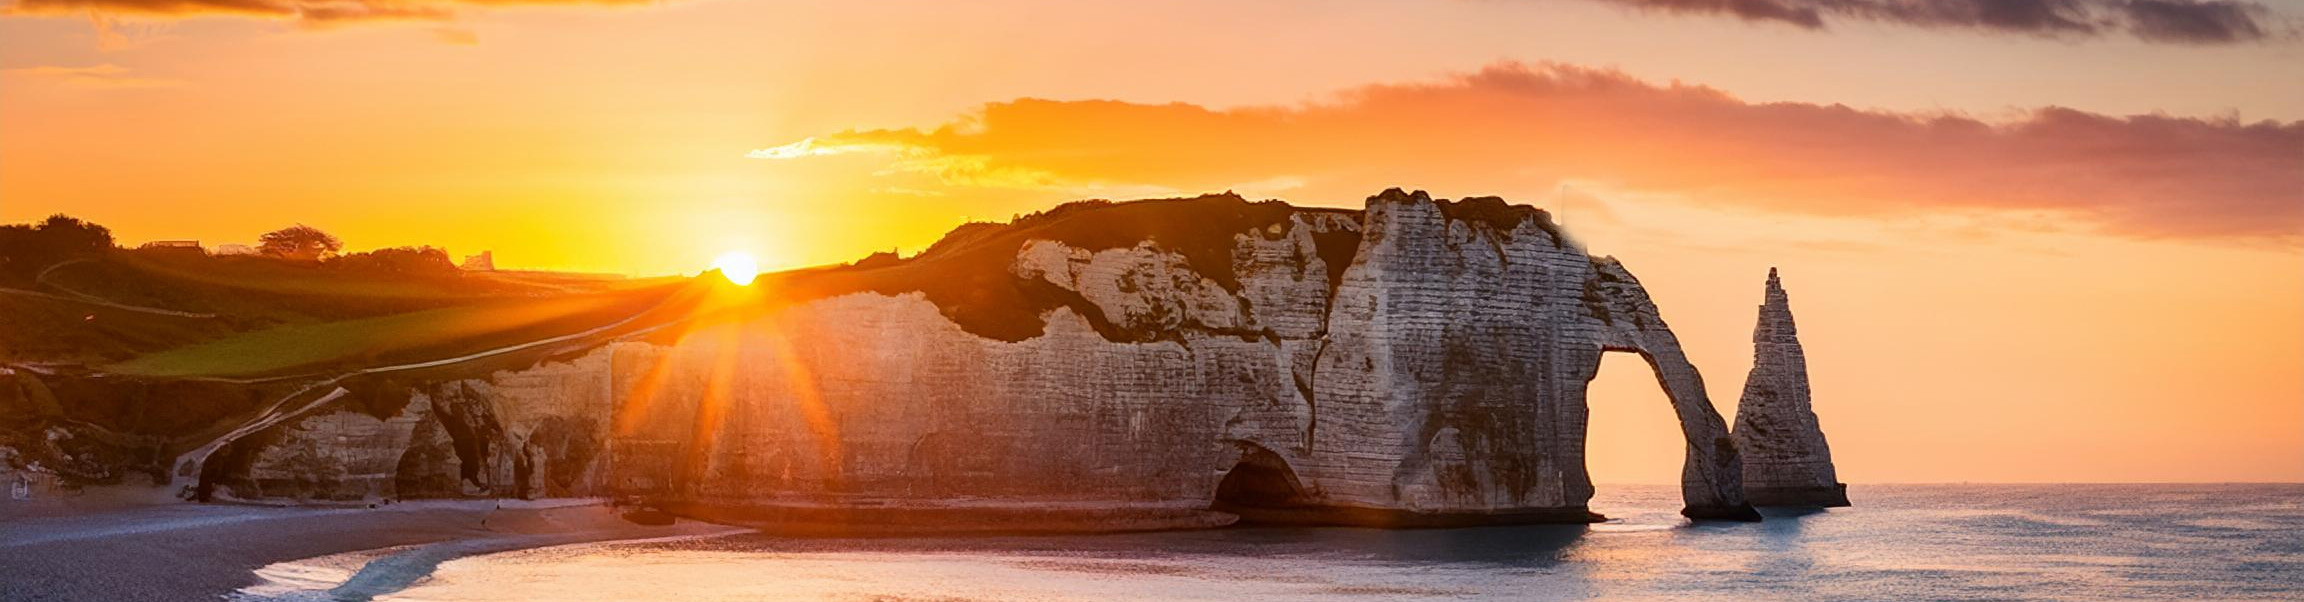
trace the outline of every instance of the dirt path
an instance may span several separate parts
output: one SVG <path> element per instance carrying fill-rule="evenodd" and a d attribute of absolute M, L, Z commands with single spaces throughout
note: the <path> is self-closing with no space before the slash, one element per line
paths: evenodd
<path fill-rule="evenodd" d="M 62 261 L 49 266 L 37 274 L 33 280 L 36 285 L 51 288 L 66 293 L 61 295 L 34 290 L 0 287 L 0 293 L 12 294 L 101 306 L 126 311 L 150 314 L 200 319 L 212 319 L 219 316 L 212 313 L 189 312 L 160 308 L 124 304 L 74 290 L 48 281 L 49 276 L 58 269 L 68 266 L 93 261 L 89 257 Z"/>
<path fill-rule="evenodd" d="M 0 293 L 11 294 L 99 306 L 131 312 L 199 319 L 215 319 L 217 314 L 207 313 L 187 312 L 158 308 L 121 304 L 98 298 L 77 293 L 61 287 L 56 287 L 79 296 L 69 296 L 24 289 L 0 287 Z"/>

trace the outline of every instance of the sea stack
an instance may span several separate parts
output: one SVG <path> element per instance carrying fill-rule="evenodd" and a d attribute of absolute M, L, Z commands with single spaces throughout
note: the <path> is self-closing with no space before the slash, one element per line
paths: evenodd
<path fill-rule="evenodd" d="M 1743 459 L 1743 483 L 1748 501 L 1757 506 L 1849 506 L 1844 485 L 1838 481 L 1830 451 L 1811 404 L 1806 362 L 1786 295 L 1775 269 L 1770 269 L 1754 335 L 1755 357 L 1739 406 L 1732 435 Z"/>

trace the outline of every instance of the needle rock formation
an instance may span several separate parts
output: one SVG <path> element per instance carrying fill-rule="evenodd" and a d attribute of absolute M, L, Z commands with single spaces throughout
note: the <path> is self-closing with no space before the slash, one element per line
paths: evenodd
<path fill-rule="evenodd" d="M 1798 339 L 1787 296 L 1775 269 L 1770 270 L 1754 336 L 1755 359 L 1740 402 L 1733 436 L 1742 454 L 1745 492 L 1750 503 L 1763 506 L 1848 506 L 1846 486 L 1838 481 L 1828 445 L 1812 407 L 1804 351 Z"/>

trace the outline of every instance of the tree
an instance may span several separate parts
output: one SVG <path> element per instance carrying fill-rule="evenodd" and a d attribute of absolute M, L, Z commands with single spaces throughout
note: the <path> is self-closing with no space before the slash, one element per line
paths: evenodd
<path fill-rule="evenodd" d="M 0 226 L 0 271 L 27 277 L 58 262 L 100 254 L 113 248 L 113 237 L 107 228 L 61 214 L 56 214 L 37 224 L 15 224 Z"/>
<path fill-rule="evenodd" d="M 331 268 L 373 274 L 416 275 L 430 276 L 451 275 L 460 271 L 444 250 L 432 246 L 384 248 L 362 253 L 351 253 L 328 259 L 324 264 Z"/>
<path fill-rule="evenodd" d="M 46 218 L 37 228 L 48 240 L 52 247 L 68 253 L 79 254 L 96 253 L 111 249 L 115 241 L 108 228 L 59 213 Z"/>
<path fill-rule="evenodd" d="M 340 251 L 343 247 L 341 240 L 316 228 L 300 224 L 263 234 L 259 238 L 259 250 L 266 255 L 283 258 L 307 261 L 316 261 Z"/>

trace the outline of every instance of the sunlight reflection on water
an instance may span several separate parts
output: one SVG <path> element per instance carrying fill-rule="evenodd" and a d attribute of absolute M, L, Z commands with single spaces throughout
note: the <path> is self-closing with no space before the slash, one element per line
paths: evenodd
<path fill-rule="evenodd" d="M 585 544 L 478 556 L 444 563 L 432 578 L 384 600 L 942 600 L 1454 600 L 1933 599 L 1937 600 L 2258 599 L 2304 595 L 2304 509 L 2286 501 L 2304 496 L 2304 485 L 2224 486 L 1889 486 L 1855 488 L 1857 507 L 1823 512 L 1777 512 L 1760 524 L 1690 524 L 1675 517 L 1671 487 L 1605 489 L 1592 507 L 1623 519 L 1591 527 L 1504 527 L 1448 530 L 1252 529 L 1094 536 L 797 540 L 755 536 L 637 544 Z"/>

